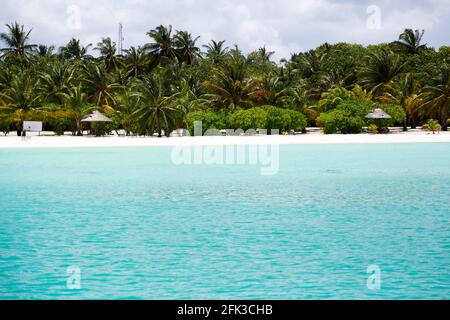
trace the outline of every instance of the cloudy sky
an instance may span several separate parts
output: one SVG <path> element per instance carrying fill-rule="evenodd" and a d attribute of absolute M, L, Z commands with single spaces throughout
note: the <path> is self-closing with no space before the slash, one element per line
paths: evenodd
<path fill-rule="evenodd" d="M 333 43 L 342 41 L 366 44 L 391 41 L 396 39 L 401 31 L 406 27 L 426 29 L 425 42 L 432 46 L 450 45 L 450 0 L 299 0 L 0 0 L 0 32 L 5 31 L 4 24 L 17 21 L 29 28 L 33 28 L 32 42 L 37 43 L 63 45 L 72 37 L 80 38 L 84 44 L 91 43 L 96 44 L 102 37 L 109 36 L 117 41 L 118 23 L 122 22 L 124 26 L 125 47 L 142 44 L 148 42 L 146 32 L 160 24 L 171 25 L 177 30 L 181 29 L 190 31 L 194 36 L 200 36 L 200 44 L 206 43 L 211 39 L 226 40 L 229 46 L 237 44 L 246 52 L 265 45 L 270 51 L 276 51 L 276 58 L 289 57 L 291 53 L 311 49 L 325 42 Z"/>

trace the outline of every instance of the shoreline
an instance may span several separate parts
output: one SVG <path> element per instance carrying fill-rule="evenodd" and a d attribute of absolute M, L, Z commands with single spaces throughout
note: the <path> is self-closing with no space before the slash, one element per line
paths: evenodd
<path fill-rule="evenodd" d="M 296 145 L 349 144 L 381 144 L 404 143 L 450 143 L 450 132 L 443 132 L 434 135 L 430 132 L 417 131 L 374 135 L 368 134 L 360 134 L 344 135 L 340 134 L 326 135 L 319 133 L 313 133 L 291 136 L 273 136 L 269 135 L 265 136 L 231 136 L 177 137 L 166 138 L 148 137 L 121 137 L 117 136 L 97 137 L 56 136 L 32 135 L 25 141 L 14 135 L 0 136 L 0 149 L 52 148 L 100 148 L 123 147 L 156 147 L 173 146 L 232 145 L 259 145 L 263 144 Z"/>

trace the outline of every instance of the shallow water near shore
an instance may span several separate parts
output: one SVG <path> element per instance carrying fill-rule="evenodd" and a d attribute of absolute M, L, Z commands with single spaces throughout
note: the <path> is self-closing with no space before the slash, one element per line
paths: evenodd
<path fill-rule="evenodd" d="M 171 147 L 136 148 L 0 149 L 0 298 L 5 299 L 410 299 L 450 299 L 450 188 L 450 143 L 429 144 L 317 145 L 280 146 L 280 165 L 278 175 L 261 176 L 259 166 L 238 166 L 174 165 L 171 160 Z M 377 265 L 381 271 L 381 289 L 372 291 L 367 286 L 367 267 Z M 81 286 L 79 290 L 70 290 L 67 285 L 69 266 L 81 270 Z"/>

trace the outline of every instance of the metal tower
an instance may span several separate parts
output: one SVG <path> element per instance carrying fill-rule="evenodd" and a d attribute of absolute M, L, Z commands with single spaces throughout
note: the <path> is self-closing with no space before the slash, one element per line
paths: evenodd
<path fill-rule="evenodd" d="M 119 29 L 118 46 L 118 54 L 120 57 L 123 53 L 123 40 L 124 42 L 123 33 L 123 27 L 122 23 L 119 23 Z"/>

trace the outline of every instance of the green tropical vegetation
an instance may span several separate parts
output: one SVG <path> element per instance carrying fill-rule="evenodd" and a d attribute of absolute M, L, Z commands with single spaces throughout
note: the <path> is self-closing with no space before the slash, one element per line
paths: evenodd
<path fill-rule="evenodd" d="M 385 124 L 402 126 L 406 130 L 428 123 L 429 127 L 447 130 L 450 116 L 450 47 L 432 48 L 423 43 L 424 31 L 407 29 L 394 42 L 367 46 L 346 43 L 324 44 L 313 50 L 296 53 L 278 63 L 273 61 L 273 53 L 263 47 L 245 55 L 236 45 L 229 48 L 224 40 L 212 40 L 208 45 L 200 46 L 198 37 L 184 30 L 175 30 L 170 26 L 159 26 L 147 32 L 148 43 L 125 49 L 123 55 L 118 56 L 116 43 L 109 38 L 100 39 L 96 46 L 81 43 L 80 39 L 70 39 L 66 45 L 56 49 L 53 45 L 33 44 L 32 31 L 16 22 L 5 26 L 0 35 L 0 130 L 5 133 L 14 130 L 20 133 L 23 120 L 43 120 L 46 129 L 62 135 L 66 130 L 81 136 L 83 129 L 82 118 L 97 109 L 113 119 L 111 130 L 124 130 L 127 135 L 168 135 L 172 130 L 183 128 L 193 131 L 194 121 L 203 121 L 203 129 L 271 129 L 303 131 L 308 126 L 319 126 L 327 133 L 359 133 L 368 125 L 373 133 L 377 126 L 364 115 L 376 108 L 381 108 L 393 117 Z"/>

